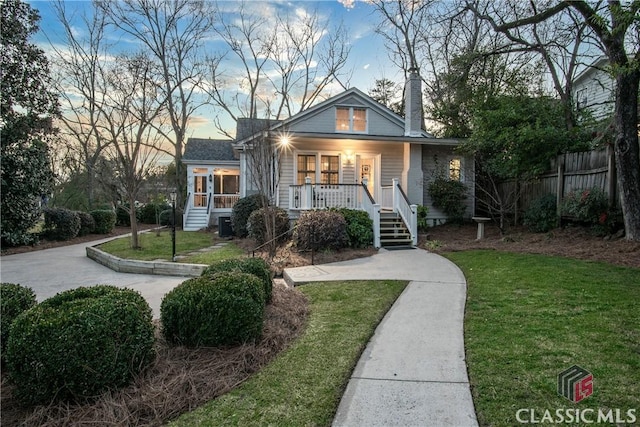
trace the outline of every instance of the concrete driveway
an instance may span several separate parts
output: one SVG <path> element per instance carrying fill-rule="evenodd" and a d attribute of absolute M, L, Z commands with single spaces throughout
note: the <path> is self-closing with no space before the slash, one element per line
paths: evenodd
<path fill-rule="evenodd" d="M 118 273 L 108 268 L 98 264 L 86 257 L 86 246 L 98 244 L 112 239 L 105 239 L 97 241 L 0 257 L 0 278 L 2 282 L 16 283 L 33 288 L 39 302 L 62 291 L 82 286 L 89 286 L 99 284 L 107 284 L 134 289 L 142 294 L 149 303 L 153 311 L 154 318 L 159 318 L 161 301 L 164 295 L 187 278 L 166 276 Z"/>

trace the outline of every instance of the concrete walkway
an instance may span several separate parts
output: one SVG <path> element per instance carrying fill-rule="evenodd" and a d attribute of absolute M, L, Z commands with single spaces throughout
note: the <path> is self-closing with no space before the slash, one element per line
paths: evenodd
<path fill-rule="evenodd" d="M 62 291 L 82 286 L 89 286 L 99 284 L 107 284 L 134 289 L 142 294 L 149 303 L 153 311 L 154 318 L 160 318 L 160 305 L 164 295 L 187 278 L 179 277 L 138 274 L 118 273 L 89 259 L 86 255 L 86 246 L 99 244 L 112 239 L 108 238 L 103 240 L 36 251 L 20 254 L 0 256 L 0 278 L 2 282 L 16 283 L 31 287 L 36 294 L 37 300 L 41 301 Z"/>
<path fill-rule="evenodd" d="M 409 284 L 379 325 L 361 357 L 350 379 L 334 420 L 333 426 L 363 427 L 380 426 L 456 426 L 478 426 L 471 396 L 466 368 L 463 337 L 463 321 L 466 292 L 466 282 L 462 273 L 453 263 L 438 255 L 419 249 L 390 251 L 382 249 L 379 253 L 371 257 L 330 264 L 285 269 L 285 280 L 291 285 L 314 281 L 386 279 L 410 280 Z"/>

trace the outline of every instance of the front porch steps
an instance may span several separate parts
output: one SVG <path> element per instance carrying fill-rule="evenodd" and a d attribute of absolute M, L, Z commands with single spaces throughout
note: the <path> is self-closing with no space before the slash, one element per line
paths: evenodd
<path fill-rule="evenodd" d="M 195 231 L 199 230 L 208 226 L 209 216 L 206 208 L 199 209 L 197 208 L 191 208 L 188 213 L 187 217 L 183 226 L 183 231 Z"/>
<path fill-rule="evenodd" d="M 402 219 L 397 213 L 389 212 L 381 212 L 380 221 L 380 243 L 382 247 L 401 246 L 412 246 L 413 244 L 410 232 L 404 223 Z"/>

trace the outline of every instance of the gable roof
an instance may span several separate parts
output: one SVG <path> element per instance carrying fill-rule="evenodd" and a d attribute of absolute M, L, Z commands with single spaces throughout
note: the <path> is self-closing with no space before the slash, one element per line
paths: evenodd
<path fill-rule="evenodd" d="M 238 156 L 234 151 L 232 145 L 232 140 L 224 139 L 226 140 L 202 138 L 189 138 L 187 141 L 182 159 L 184 161 L 238 161 Z"/>
<path fill-rule="evenodd" d="M 582 80 L 589 78 L 595 72 L 604 70 L 606 66 L 607 66 L 609 62 L 607 57 L 601 56 L 592 63 L 585 68 L 579 73 L 576 76 L 573 81 L 574 84 Z"/>
<path fill-rule="evenodd" d="M 384 116 L 404 130 L 404 118 L 395 113 L 387 107 L 379 103 L 369 96 L 358 89 L 354 87 L 325 100 L 315 105 L 284 120 L 275 122 L 267 129 L 274 131 L 280 128 L 292 125 L 292 124 L 306 119 L 334 105 L 339 105 L 345 100 L 354 96 L 358 98 L 363 104 Z M 245 134 L 236 137 L 235 146 L 238 147 L 248 142 L 255 137 L 257 132 Z M 340 134 L 336 133 L 334 137 L 341 138 L 353 138 L 354 134 Z M 421 138 L 435 138 L 432 134 L 422 131 Z M 265 127 L 259 131 L 266 130 Z M 359 136 L 366 137 L 367 135 L 360 135 Z M 376 135 L 368 135 L 370 137 Z"/>

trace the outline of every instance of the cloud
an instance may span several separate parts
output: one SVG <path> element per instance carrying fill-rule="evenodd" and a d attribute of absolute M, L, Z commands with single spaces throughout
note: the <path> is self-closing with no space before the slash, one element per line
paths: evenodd
<path fill-rule="evenodd" d="M 369 63 L 368 63 L 364 65 L 363 68 L 365 70 L 369 69 L 370 65 Z"/>
<path fill-rule="evenodd" d="M 355 0 L 336 0 L 340 3 L 346 8 L 349 9 L 353 9 L 355 6 Z"/>

